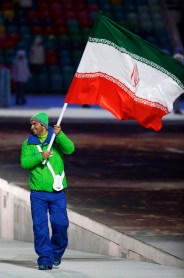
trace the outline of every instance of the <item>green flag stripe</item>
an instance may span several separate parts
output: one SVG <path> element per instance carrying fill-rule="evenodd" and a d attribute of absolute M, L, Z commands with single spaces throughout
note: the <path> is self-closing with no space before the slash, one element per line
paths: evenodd
<path fill-rule="evenodd" d="M 165 73 L 178 83 L 178 85 L 184 88 L 184 67 L 173 57 L 166 54 L 156 47 L 155 47 L 141 38 L 122 27 L 106 17 L 101 13 L 99 13 L 96 23 L 91 31 L 90 36 L 90 41 L 96 40 L 102 43 L 106 43 L 110 44 L 118 49 L 118 50 L 128 54 L 133 58 L 149 65 Z"/>

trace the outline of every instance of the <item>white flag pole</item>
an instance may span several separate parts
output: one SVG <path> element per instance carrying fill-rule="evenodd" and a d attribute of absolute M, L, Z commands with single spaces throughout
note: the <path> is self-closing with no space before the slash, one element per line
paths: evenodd
<path fill-rule="evenodd" d="M 64 103 L 61 113 L 59 117 L 56 125 L 60 125 L 65 111 L 67 107 L 68 103 Z M 54 132 L 49 143 L 48 148 L 47 150 L 50 151 L 52 146 L 55 139 L 56 134 Z M 42 164 L 46 164 L 46 160 L 47 162 L 46 158 L 42 163 Z"/>

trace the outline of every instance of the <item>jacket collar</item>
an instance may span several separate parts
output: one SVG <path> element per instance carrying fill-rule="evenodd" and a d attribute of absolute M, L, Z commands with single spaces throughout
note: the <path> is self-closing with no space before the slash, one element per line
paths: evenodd
<path fill-rule="evenodd" d="M 39 138 L 35 135 L 31 133 L 28 138 L 28 144 L 31 145 L 35 145 L 42 144 L 42 146 L 47 145 L 48 145 L 50 141 L 53 134 L 53 128 L 50 126 L 48 126 L 48 133 L 47 137 L 43 143 L 41 142 L 40 142 Z"/>

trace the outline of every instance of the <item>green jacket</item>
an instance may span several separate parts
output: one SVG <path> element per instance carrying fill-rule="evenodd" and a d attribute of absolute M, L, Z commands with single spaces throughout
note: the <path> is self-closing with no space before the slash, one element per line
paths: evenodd
<path fill-rule="evenodd" d="M 23 142 L 21 153 L 21 165 L 23 169 L 30 171 L 29 180 L 29 188 L 33 190 L 41 191 L 45 191 L 52 192 L 54 188 L 52 188 L 54 180 L 52 175 L 47 165 L 42 164 L 43 160 L 42 156 L 37 147 L 39 144 L 43 151 L 48 149 L 47 148 L 53 133 L 53 128 L 49 126 L 48 131 L 48 135 L 45 141 L 41 143 L 38 137 L 32 134 Z M 56 175 L 59 174 L 61 175 L 64 169 L 64 154 L 70 154 L 74 152 L 74 145 L 72 141 L 61 131 L 59 135 L 56 136 L 51 150 L 54 154 L 48 159 Z M 67 186 L 67 181 L 65 175 L 63 182 L 64 188 L 68 187 Z"/>

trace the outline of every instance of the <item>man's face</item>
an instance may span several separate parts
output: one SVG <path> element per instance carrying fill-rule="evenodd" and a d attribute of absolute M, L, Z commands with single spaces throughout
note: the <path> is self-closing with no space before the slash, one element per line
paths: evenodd
<path fill-rule="evenodd" d="M 35 135 L 39 135 L 37 136 L 44 134 L 46 130 L 46 128 L 39 123 L 33 120 L 32 122 L 31 120 L 31 132 Z"/>

